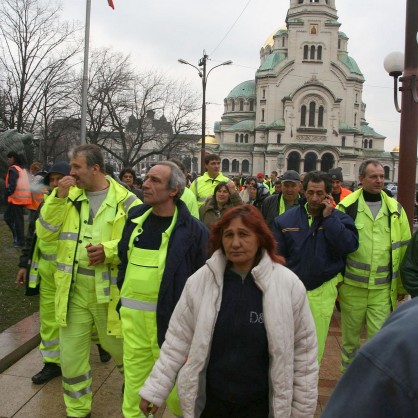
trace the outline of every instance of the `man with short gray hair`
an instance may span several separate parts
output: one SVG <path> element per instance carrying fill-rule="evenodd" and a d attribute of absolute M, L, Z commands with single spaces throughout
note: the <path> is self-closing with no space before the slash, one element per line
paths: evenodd
<path fill-rule="evenodd" d="M 185 186 L 185 177 L 177 165 L 169 161 L 163 161 L 153 166 L 149 171 L 143 184 L 144 204 L 133 209 L 130 213 L 119 246 L 119 256 L 121 260 L 118 277 L 118 286 L 121 292 L 121 305 L 120 312 L 124 342 L 124 356 L 125 384 L 123 404 L 123 415 L 127 418 L 138 418 L 143 416 L 139 408 L 139 392 L 159 355 L 159 346 L 162 345 L 171 315 L 179 299 L 187 278 L 202 266 L 206 260 L 208 233 L 206 227 L 198 220 L 191 215 L 184 202 L 180 199 Z M 167 401 L 169 408 L 177 415 L 181 415 L 177 396 L 174 392 Z"/>

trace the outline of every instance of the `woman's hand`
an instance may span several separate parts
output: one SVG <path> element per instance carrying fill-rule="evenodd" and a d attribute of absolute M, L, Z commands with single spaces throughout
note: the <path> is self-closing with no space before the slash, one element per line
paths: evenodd
<path fill-rule="evenodd" d="M 141 399 L 140 406 L 141 411 L 144 413 L 147 418 L 150 414 L 154 415 L 158 410 L 158 406 L 154 405 L 151 408 L 152 403 L 148 401 L 145 399 Z"/>

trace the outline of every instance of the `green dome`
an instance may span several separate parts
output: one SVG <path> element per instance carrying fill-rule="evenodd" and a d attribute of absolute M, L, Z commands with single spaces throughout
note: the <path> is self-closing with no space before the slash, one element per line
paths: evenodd
<path fill-rule="evenodd" d="M 244 82 L 243 82 L 238 85 L 233 89 L 231 91 L 228 95 L 227 98 L 235 99 L 240 98 L 255 98 L 256 96 L 256 85 L 254 80 L 249 80 Z"/>

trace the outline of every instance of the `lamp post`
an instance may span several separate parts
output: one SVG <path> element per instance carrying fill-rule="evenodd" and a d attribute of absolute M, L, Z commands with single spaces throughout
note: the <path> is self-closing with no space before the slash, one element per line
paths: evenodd
<path fill-rule="evenodd" d="M 405 43 L 404 66 L 399 65 L 399 53 L 393 53 L 386 57 L 384 65 L 386 70 L 394 79 L 394 96 L 396 109 L 401 112 L 400 131 L 400 143 L 398 177 L 398 199 L 406 211 L 411 228 L 412 230 L 414 215 L 415 189 L 417 154 L 418 118 L 418 100 L 416 86 L 416 79 L 418 75 L 418 47 L 417 43 L 418 23 L 418 2 L 415 0 L 407 0 L 406 5 Z M 400 78 L 402 85 L 399 89 L 402 93 L 401 110 L 397 103 L 397 79 L 400 75 L 404 75 Z"/>
<path fill-rule="evenodd" d="M 209 58 L 204 49 L 203 53 L 203 57 L 199 61 L 198 66 L 203 68 L 202 69 L 188 62 L 183 59 L 178 59 L 179 63 L 188 65 L 194 68 L 198 71 L 199 76 L 202 80 L 202 125 L 201 160 L 201 174 L 203 175 L 205 171 L 205 140 L 206 132 L 205 128 L 206 120 L 206 92 L 207 80 L 209 75 L 211 71 L 218 67 L 232 64 L 231 60 L 226 61 L 213 67 L 207 72 L 207 61 Z"/>

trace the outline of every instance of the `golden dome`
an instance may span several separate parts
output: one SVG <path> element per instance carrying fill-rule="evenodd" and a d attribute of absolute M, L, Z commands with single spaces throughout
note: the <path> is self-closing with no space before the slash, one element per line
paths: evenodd
<path fill-rule="evenodd" d="M 400 148 L 401 147 L 397 146 L 393 148 L 392 152 L 395 152 L 399 153 L 400 149 Z"/>
<path fill-rule="evenodd" d="M 216 139 L 214 135 L 206 135 L 205 138 L 205 144 L 208 145 L 219 145 L 219 143 Z M 201 144 L 202 142 L 201 138 L 200 140 L 199 138 L 198 144 Z"/>
<path fill-rule="evenodd" d="M 287 27 L 285 26 L 280 26 L 280 27 L 272 32 L 268 37 L 264 43 L 263 47 L 265 48 L 265 47 L 269 45 L 272 47 L 273 47 L 274 43 L 274 38 L 273 38 L 275 34 L 281 30 L 287 31 Z"/>

